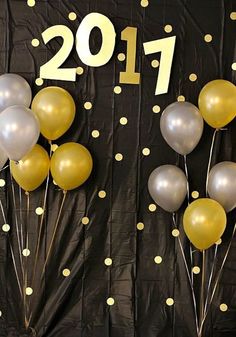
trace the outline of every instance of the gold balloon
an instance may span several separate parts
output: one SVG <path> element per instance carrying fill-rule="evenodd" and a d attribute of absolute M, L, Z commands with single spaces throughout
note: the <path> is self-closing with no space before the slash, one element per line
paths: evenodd
<path fill-rule="evenodd" d="M 236 86 L 232 83 L 228 81 L 219 79 L 218 80 L 214 80 L 206 84 L 201 91 L 199 97 L 199 108 L 202 115 L 205 121 L 212 127 L 217 129 L 222 127 L 226 125 L 233 120 L 236 114 Z"/>
<path fill-rule="evenodd" d="M 38 118 L 40 123 L 40 129 L 43 136 L 49 140 L 54 140 L 58 138 L 64 134 L 68 130 L 72 123 L 74 119 L 76 110 L 74 101 L 71 95 L 65 90 L 59 87 L 48 87 L 39 91 L 37 95 L 34 97 L 31 108 Z"/>
<path fill-rule="evenodd" d="M 47 176 L 49 171 L 50 165 L 50 160 L 48 154 L 42 146 L 36 144 L 32 150 L 17 163 L 13 161 L 10 161 L 10 169 L 13 176 L 16 181 L 24 190 L 29 192 L 34 190 L 38 188 L 43 182 Z"/>
<path fill-rule="evenodd" d="M 226 226 L 226 214 L 223 208 L 219 203 L 214 200 L 207 198 L 200 198 L 189 205 L 185 211 L 183 219 L 183 224 L 186 235 L 195 247 L 201 250 L 204 250 L 210 247 L 221 238 Z"/>
<path fill-rule="evenodd" d="M 65 191 L 75 189 L 81 185 L 87 180 L 90 175 L 92 170 L 93 164 L 92 158 L 90 152 L 83 146 L 80 144 L 71 142 L 62 145 L 57 148 L 52 157 L 51 162 L 51 170 L 52 176 L 57 185 Z"/>

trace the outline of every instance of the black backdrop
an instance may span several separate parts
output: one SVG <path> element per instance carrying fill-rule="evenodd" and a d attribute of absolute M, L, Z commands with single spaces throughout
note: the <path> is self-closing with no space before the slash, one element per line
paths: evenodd
<path fill-rule="evenodd" d="M 182 95 L 188 101 L 196 104 L 201 87 L 210 80 L 222 78 L 235 82 L 235 73 L 230 66 L 236 61 L 236 22 L 230 18 L 231 12 L 236 11 L 236 0 L 149 0 L 148 7 L 142 7 L 139 0 L 37 0 L 34 7 L 27 6 L 27 0 L 0 0 L 0 73 L 11 72 L 24 76 L 31 84 L 34 94 L 43 87 L 51 85 L 61 86 L 71 93 L 76 102 L 77 112 L 73 125 L 65 135 L 57 141 L 58 145 L 68 141 L 77 141 L 85 145 L 91 152 L 94 159 L 94 168 L 91 178 L 80 188 L 69 193 L 63 211 L 52 255 L 46 270 L 46 277 L 40 282 L 40 275 L 45 257 L 45 248 L 49 243 L 63 193 L 50 180 L 50 185 L 44 234 L 40 257 L 37 267 L 37 283 L 30 299 L 31 325 L 40 337 L 174 337 L 196 337 L 192 300 L 186 274 L 176 239 L 171 234 L 173 227 L 171 215 L 158 208 L 152 213 L 148 206 L 153 203 L 147 191 L 147 180 L 152 170 L 162 164 L 176 164 L 183 168 L 183 160 L 164 141 L 160 133 L 159 122 L 162 109 Z M 51 25 L 65 24 L 75 33 L 80 22 L 89 12 L 99 12 L 108 16 L 114 24 L 117 35 L 115 52 L 110 62 L 103 67 L 93 68 L 83 65 L 74 50 L 65 65 L 69 67 L 82 66 L 85 72 L 75 82 L 45 81 L 41 88 L 36 85 L 35 80 L 39 75 L 39 67 L 55 54 L 61 44 L 61 40 L 54 40 L 45 47 L 40 34 Z M 23 312 L 13 267 L 9 245 L 10 240 L 17 257 L 17 247 L 12 186 L 9 173 L 3 170 L 0 177 L 7 180 L 0 193 L 11 229 L 10 234 L 0 232 L 0 308 L 2 315 L 0 319 L 0 336 L 24 336 Z M 204 337 L 232 337 L 236 335 L 236 242 L 234 241 L 204 329 Z M 160 55 L 144 55 L 142 43 L 176 34 L 177 40 L 169 90 L 167 94 L 154 96 L 157 70 L 151 66 L 152 59 L 159 59 Z M 116 95 L 113 90 L 119 81 L 119 72 L 124 70 L 126 64 L 117 59 L 118 54 L 126 51 L 126 43 L 120 40 L 120 33 L 127 26 L 138 27 L 137 69 L 141 72 L 141 85 L 122 85 L 122 94 Z M 206 172 L 213 129 L 205 125 L 204 134 L 197 148 L 187 158 L 189 171 L 190 191 L 198 191 L 200 196 L 204 197 Z M 236 125 L 233 121 L 225 131 L 218 132 L 213 157 L 213 164 L 222 160 L 236 160 Z M 31 272 L 40 217 L 34 211 L 41 205 L 45 186 L 30 194 L 30 255 L 28 261 Z M 232 211 L 228 217 L 228 226 L 219 249 L 217 264 L 219 268 L 231 234 L 236 215 Z M 19 198 L 18 188 L 15 184 L 17 217 L 22 209 L 22 222 L 26 221 L 26 199 L 24 194 Z M 95 49 L 101 40 L 96 32 L 92 35 L 91 47 Z M 198 295 L 201 275 L 194 275 L 194 284 Z M 200 266 L 200 252 L 194 252 L 194 265 Z M 41 44 L 36 48 L 31 47 L 32 38 L 38 38 Z M 70 21 L 67 16 L 71 11 L 77 14 L 76 21 Z M 173 31 L 169 34 L 164 31 L 165 24 L 172 24 Z M 178 224 L 181 229 L 181 219 L 186 202 L 178 214 Z M 228 305 L 228 311 L 222 312 L 219 307 L 222 302 Z M 203 39 L 206 34 L 212 34 L 212 40 L 209 44 Z M 92 109 L 86 110 L 83 104 L 88 101 L 93 103 Z M 109 306 L 106 301 L 110 296 L 115 300 L 114 306 Z M 191 73 L 197 74 L 197 80 L 193 82 L 188 79 Z M 157 264 L 153 261 L 156 255 L 162 257 L 162 263 Z M 209 251 L 207 269 L 209 270 L 213 252 Z M 120 117 L 127 117 L 127 125 L 120 125 Z M 112 266 L 105 266 L 105 258 L 112 258 Z M 166 305 L 166 298 L 173 298 L 174 306 Z M 64 277 L 62 271 L 67 268 L 71 272 L 69 277 Z M 118 153 L 123 154 L 123 160 L 117 161 L 114 156 Z M 93 129 L 101 133 L 97 139 L 92 136 Z M 156 105 L 160 106 L 160 113 L 154 113 L 152 109 Z M 41 137 L 40 143 L 49 150 L 47 142 Z M 89 223 L 83 226 L 82 217 L 89 217 Z M 105 198 L 99 198 L 98 191 L 106 191 Z M 151 149 L 148 156 L 143 154 L 143 148 Z M 139 222 L 144 224 L 144 230 L 136 229 Z M 19 270 L 19 257 L 15 258 Z M 185 242 L 187 254 L 189 245 Z"/>

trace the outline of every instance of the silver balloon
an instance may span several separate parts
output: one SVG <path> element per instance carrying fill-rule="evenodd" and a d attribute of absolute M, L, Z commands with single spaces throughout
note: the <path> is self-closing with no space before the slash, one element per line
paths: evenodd
<path fill-rule="evenodd" d="M 148 189 L 151 196 L 155 202 L 165 210 L 169 212 L 174 212 L 178 210 L 182 204 L 186 196 L 187 192 L 187 180 L 185 175 L 183 171 L 177 167 L 173 165 L 164 165 L 155 169 L 151 174 L 148 181 Z"/>
<path fill-rule="evenodd" d="M 31 150 L 36 143 L 38 139 L 40 131 L 39 121 L 33 112 L 29 109 L 25 107 L 21 106 L 13 106 L 4 110 L 0 115 L 0 142 L 1 146 L 7 155 L 11 160 L 18 161 Z"/>
<path fill-rule="evenodd" d="M 8 158 L 4 150 L 0 147 L 0 170 L 3 168 L 8 159 Z"/>
<path fill-rule="evenodd" d="M 233 210 L 236 206 L 236 163 L 228 161 L 223 162 L 219 163 L 212 168 L 209 175 L 207 188 L 210 197 L 215 200 L 219 202 L 224 208 L 226 212 Z"/>
<path fill-rule="evenodd" d="M 29 107 L 31 102 L 32 96 L 31 88 L 30 87 L 27 81 L 22 77 L 16 74 L 11 74 L 7 73 L 0 76 L 0 112 L 9 107 L 15 105 L 22 105 L 26 107 Z"/>
<path fill-rule="evenodd" d="M 188 102 L 175 102 L 170 105 L 163 111 L 160 122 L 161 133 L 168 144 L 171 147 L 178 153 L 182 155 L 186 155 L 190 153 L 197 145 L 202 135 L 204 122 L 202 117 L 197 107 L 192 104 Z"/>

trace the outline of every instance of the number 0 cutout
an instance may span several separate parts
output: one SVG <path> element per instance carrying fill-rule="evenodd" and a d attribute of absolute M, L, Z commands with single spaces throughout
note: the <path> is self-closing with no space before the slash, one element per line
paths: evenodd
<path fill-rule="evenodd" d="M 115 46 L 116 36 L 114 26 L 107 16 L 98 13 L 90 13 L 83 19 L 77 31 L 76 36 L 76 47 L 78 55 L 82 62 L 88 66 L 97 67 L 104 65 L 109 62 L 113 54 Z M 90 35 L 93 28 L 97 27 L 100 29 L 102 36 L 102 44 L 100 50 L 97 54 L 93 55 L 90 50 L 89 41 Z"/>

